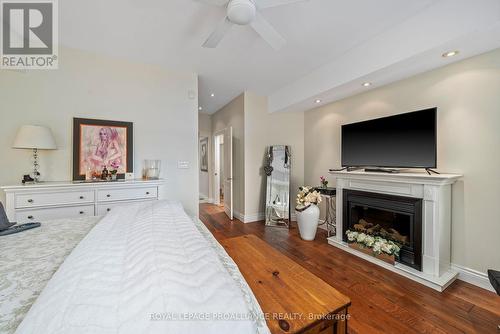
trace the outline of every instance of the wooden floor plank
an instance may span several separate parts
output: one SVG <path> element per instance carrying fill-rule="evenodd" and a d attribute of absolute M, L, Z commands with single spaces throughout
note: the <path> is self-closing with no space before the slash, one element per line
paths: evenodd
<path fill-rule="evenodd" d="M 266 228 L 262 222 L 245 224 L 237 220 L 229 220 L 221 207 L 209 204 L 200 204 L 200 219 L 219 241 L 243 235 L 252 234 L 260 238 L 295 262 L 311 272 L 342 293 L 351 298 L 349 333 L 359 334 L 370 333 L 500 333 L 496 328 L 500 321 L 500 298 L 493 293 L 461 281 L 456 281 L 442 293 L 436 291 L 327 244 L 325 231 L 319 230 L 315 241 L 309 242 L 300 239 L 296 226 L 293 223 L 290 230 L 279 228 Z"/>

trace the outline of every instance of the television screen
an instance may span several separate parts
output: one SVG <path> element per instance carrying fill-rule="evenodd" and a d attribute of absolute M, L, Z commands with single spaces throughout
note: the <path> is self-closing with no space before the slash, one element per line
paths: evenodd
<path fill-rule="evenodd" d="M 343 125 L 342 129 L 341 158 L 343 167 L 382 167 L 405 168 L 436 168 L 437 152 L 437 109 L 434 108 L 413 112 L 351 124 Z"/>

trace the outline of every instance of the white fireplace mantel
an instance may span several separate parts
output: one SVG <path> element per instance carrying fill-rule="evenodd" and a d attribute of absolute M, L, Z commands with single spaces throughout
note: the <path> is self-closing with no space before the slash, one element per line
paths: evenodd
<path fill-rule="evenodd" d="M 336 236 L 328 238 L 328 243 L 386 268 L 437 290 L 442 291 L 456 279 L 458 273 L 450 268 L 451 254 L 451 186 L 463 175 L 451 174 L 437 174 L 429 175 L 425 172 L 401 173 L 394 174 L 357 171 L 352 172 L 342 171 L 340 172 L 330 172 L 336 179 L 337 190 L 336 207 Z M 422 272 L 397 262 L 394 266 L 373 257 L 365 254 L 349 247 L 343 240 L 343 189 L 366 191 L 374 193 L 388 194 L 408 197 L 419 198 L 423 200 L 422 252 Z"/>

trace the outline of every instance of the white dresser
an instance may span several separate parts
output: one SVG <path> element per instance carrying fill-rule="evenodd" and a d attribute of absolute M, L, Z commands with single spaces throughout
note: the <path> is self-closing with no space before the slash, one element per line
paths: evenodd
<path fill-rule="evenodd" d="M 88 183 L 82 182 L 47 182 L 36 184 L 8 186 L 1 187 L 6 194 L 6 211 L 10 221 L 21 223 L 41 221 L 53 219 L 66 218 L 82 216 L 102 216 L 114 208 L 125 204 L 146 201 L 159 200 L 160 187 L 164 184 L 164 180 L 129 180 L 127 181 L 103 182 Z"/>

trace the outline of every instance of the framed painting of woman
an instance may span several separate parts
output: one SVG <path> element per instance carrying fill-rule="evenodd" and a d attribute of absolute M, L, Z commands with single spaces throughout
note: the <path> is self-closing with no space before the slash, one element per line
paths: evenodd
<path fill-rule="evenodd" d="M 104 167 L 109 171 L 117 171 L 117 178 L 122 180 L 127 172 L 133 172 L 133 123 L 128 122 L 77 118 L 73 118 L 73 180 L 84 180 L 88 179 L 99 178 Z"/>

